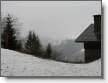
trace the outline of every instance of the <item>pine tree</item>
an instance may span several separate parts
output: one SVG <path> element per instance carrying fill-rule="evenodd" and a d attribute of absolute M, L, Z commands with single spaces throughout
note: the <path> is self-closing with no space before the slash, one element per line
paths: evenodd
<path fill-rule="evenodd" d="M 27 49 L 31 49 L 32 47 L 32 43 L 33 39 L 32 36 L 32 32 L 30 31 L 28 36 L 27 39 L 26 43 L 25 44 L 25 48 Z"/>
<path fill-rule="evenodd" d="M 45 58 L 51 58 L 52 50 L 50 42 L 47 47 L 46 52 Z"/>
<path fill-rule="evenodd" d="M 42 48 L 41 47 L 40 39 L 39 38 L 37 34 L 36 39 L 37 50 L 38 49 Z"/>
<path fill-rule="evenodd" d="M 2 42 L 1 43 L 3 48 L 14 50 L 17 49 L 17 43 L 16 34 L 16 30 L 13 28 L 15 20 L 14 21 L 13 17 L 11 17 L 8 13 L 8 17 L 7 15 L 5 22 L 6 24 L 3 31 L 2 36 L 1 34 Z"/>
<path fill-rule="evenodd" d="M 41 46 L 40 41 L 38 36 L 36 36 L 34 32 L 33 32 L 32 36 L 33 40 L 32 44 L 33 42 L 33 48 L 38 49 L 40 49 Z"/>
<path fill-rule="evenodd" d="M 35 35 L 35 33 L 30 31 L 28 36 L 27 41 L 25 44 L 25 48 L 27 49 L 29 53 L 37 56 L 41 56 L 41 44 L 38 36 Z"/>

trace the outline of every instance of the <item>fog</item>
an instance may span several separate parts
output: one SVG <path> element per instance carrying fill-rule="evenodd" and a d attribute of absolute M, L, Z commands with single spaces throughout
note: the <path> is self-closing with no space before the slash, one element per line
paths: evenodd
<path fill-rule="evenodd" d="M 2 1 L 1 4 L 1 10 L 2 16 L 4 16 L 8 14 L 8 13 L 18 18 L 18 19 L 22 24 L 21 28 L 20 29 L 22 38 L 23 37 L 25 37 L 28 33 L 29 30 L 33 30 L 34 31 L 40 36 L 45 38 L 45 37 L 57 40 L 72 39 L 76 38 L 83 30 L 89 26 L 89 24 L 93 23 L 93 15 L 97 14 L 101 14 L 101 1 Z"/>

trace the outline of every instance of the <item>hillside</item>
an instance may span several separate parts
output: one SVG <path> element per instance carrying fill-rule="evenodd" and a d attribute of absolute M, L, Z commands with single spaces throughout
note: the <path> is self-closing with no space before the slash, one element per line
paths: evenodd
<path fill-rule="evenodd" d="M 87 64 L 79 64 L 65 63 L 53 61 L 52 60 L 42 59 L 35 57 L 34 57 L 30 55 L 24 54 L 17 52 L 6 49 L 2 49 L 1 47 L 1 75 L 4 76 L 100 76 L 101 74 L 101 60 L 98 60 L 94 62 Z"/>
<path fill-rule="evenodd" d="M 40 37 L 41 42 L 44 49 L 46 49 L 46 47 L 50 41 L 52 48 L 53 52 L 52 50 L 52 59 L 59 61 L 70 62 L 84 62 L 85 61 L 84 58 L 84 49 L 83 51 L 84 47 L 83 43 L 76 43 L 74 39 L 68 39 L 60 41 L 48 38 Z M 22 40 L 22 44 L 24 48 L 24 43 L 26 42 L 26 38 L 20 40 Z"/>

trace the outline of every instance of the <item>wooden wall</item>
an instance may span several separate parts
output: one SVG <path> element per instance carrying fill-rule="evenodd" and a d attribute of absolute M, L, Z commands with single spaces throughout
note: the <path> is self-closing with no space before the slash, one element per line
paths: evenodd
<path fill-rule="evenodd" d="M 91 42 L 86 42 L 85 44 L 84 42 L 85 54 L 85 60 L 86 62 L 90 62 L 98 59 L 101 58 L 101 43 L 99 42 L 95 42 L 89 43 Z"/>

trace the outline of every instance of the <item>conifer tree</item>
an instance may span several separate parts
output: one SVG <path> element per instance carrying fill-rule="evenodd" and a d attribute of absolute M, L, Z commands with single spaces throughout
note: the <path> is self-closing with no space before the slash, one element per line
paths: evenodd
<path fill-rule="evenodd" d="M 26 42 L 25 45 L 26 49 L 30 51 L 30 52 L 28 53 L 33 54 L 37 56 L 41 56 L 41 51 L 42 53 L 41 48 L 41 44 L 38 36 L 35 35 L 35 33 L 30 31 Z"/>
<path fill-rule="evenodd" d="M 46 52 L 45 58 L 51 58 L 52 50 L 50 42 L 47 47 Z"/>
<path fill-rule="evenodd" d="M 16 31 L 14 27 L 13 28 L 15 20 L 15 19 L 8 14 L 7 18 L 6 16 L 5 19 L 5 27 L 3 27 L 4 29 L 2 34 L 1 35 L 2 40 L 1 43 L 3 48 L 14 50 L 17 49 L 17 44 Z"/>
<path fill-rule="evenodd" d="M 28 36 L 27 39 L 26 43 L 25 44 L 25 48 L 27 49 L 31 49 L 32 47 L 33 38 L 32 37 L 32 32 L 30 31 Z"/>

